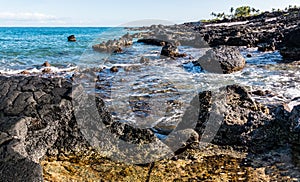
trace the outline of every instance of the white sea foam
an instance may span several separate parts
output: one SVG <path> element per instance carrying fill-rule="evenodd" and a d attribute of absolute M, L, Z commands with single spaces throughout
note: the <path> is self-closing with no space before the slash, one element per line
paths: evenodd
<path fill-rule="evenodd" d="M 65 68 L 61 68 L 50 66 L 52 67 L 43 67 L 39 69 L 36 68 L 24 70 L 21 69 L 17 70 L 4 69 L 0 69 L 0 73 L 6 75 L 13 75 L 26 74 L 24 73 L 31 75 L 39 74 L 43 74 L 45 69 L 49 69 L 52 71 L 48 72 L 54 74 L 65 73 L 69 73 L 73 72 L 77 70 L 77 66 L 69 67 Z"/>

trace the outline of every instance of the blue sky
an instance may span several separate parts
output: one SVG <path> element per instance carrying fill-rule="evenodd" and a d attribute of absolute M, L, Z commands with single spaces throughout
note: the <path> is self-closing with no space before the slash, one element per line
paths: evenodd
<path fill-rule="evenodd" d="M 146 19 L 163 20 L 173 23 L 181 23 L 191 21 L 197 21 L 201 19 L 206 19 L 211 18 L 211 12 L 224 12 L 229 13 L 230 7 L 236 7 L 244 5 L 248 5 L 257 9 L 264 10 L 270 10 L 273 8 L 283 8 L 289 5 L 295 5 L 300 6 L 300 0 L 150 0 L 147 1 L 143 0 L 109 0 L 105 1 L 97 0 L 0 0 L 0 26 L 118 26 L 129 22 L 142 20 Z M 150 24 L 154 21 L 141 21 L 137 24 Z"/>

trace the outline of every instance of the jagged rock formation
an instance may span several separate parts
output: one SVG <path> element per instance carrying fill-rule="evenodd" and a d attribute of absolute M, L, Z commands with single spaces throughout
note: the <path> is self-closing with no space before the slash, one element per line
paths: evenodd
<path fill-rule="evenodd" d="M 203 159 L 214 163 L 221 158 L 218 153 L 212 154 L 207 151 L 199 151 L 197 143 L 210 134 L 203 132 L 208 124 L 209 117 L 214 115 L 210 110 L 220 106 L 223 119 L 220 124 L 220 128 L 212 140 L 213 144 L 235 148 L 241 147 L 248 152 L 256 154 L 249 159 L 253 160 L 270 151 L 279 149 L 289 142 L 293 147 L 293 152 L 296 159 L 299 149 L 299 109 L 297 105 L 291 113 L 281 108 L 277 109 L 275 118 L 268 113 L 268 109 L 252 100 L 245 88 L 235 85 L 221 89 L 223 94 L 216 97 L 209 91 L 203 92 L 191 102 L 191 106 L 186 113 L 186 119 L 177 126 L 176 132 L 173 132 L 171 137 L 164 141 L 158 140 L 150 129 L 139 129 L 126 124 L 113 121 L 102 99 L 89 95 L 85 95 L 82 87 L 61 78 L 50 79 L 37 77 L 0 77 L 0 99 L 2 104 L 0 108 L 0 180 L 5 181 L 42 181 L 44 176 L 48 180 L 59 180 L 66 179 L 57 176 L 57 169 L 62 165 L 64 169 L 75 171 L 88 168 L 91 172 L 70 173 L 69 179 L 74 179 L 71 174 L 80 176 L 85 179 L 101 179 L 101 173 L 107 178 L 108 173 L 100 169 L 105 165 L 120 172 L 114 173 L 113 179 L 161 179 L 156 174 L 162 175 L 159 171 L 174 170 L 172 165 L 182 165 L 203 168 Z M 151 166 L 128 165 L 115 160 L 142 162 L 146 159 L 150 161 L 155 159 L 172 157 L 169 152 L 170 147 L 176 155 L 174 161 L 166 159 Z M 189 179 L 207 179 L 203 176 L 198 176 L 195 170 L 187 172 L 188 168 L 183 168 L 182 172 L 193 176 L 188 176 Z M 177 142 L 180 148 L 172 148 L 172 139 L 177 140 L 190 135 L 188 142 Z M 196 134 L 185 130 L 194 121 Z M 189 119 L 195 112 L 199 110 L 199 121 Z M 239 165 L 246 154 L 241 154 L 235 165 Z M 237 155 L 231 149 L 226 155 Z M 81 110 L 77 110 L 80 105 L 85 106 Z M 223 160 L 233 160 L 230 156 Z M 41 164 L 46 172 L 43 175 Z M 87 175 L 92 173 L 96 175 L 94 177 Z M 181 157 L 190 159 L 182 161 Z M 197 166 L 191 165 L 193 160 Z M 219 103 L 220 98 L 226 99 Z M 295 170 L 289 166 L 289 170 Z M 95 172 L 96 167 L 100 170 Z M 216 147 L 216 151 L 221 150 Z"/>
<path fill-rule="evenodd" d="M 117 40 L 115 39 L 113 40 L 109 40 L 105 42 L 99 43 L 101 44 L 96 44 L 92 46 L 93 50 L 100 52 L 111 53 L 120 53 L 124 50 L 121 49 L 128 46 L 131 46 L 133 43 L 132 39 L 134 38 L 128 33 L 127 33 Z"/>
<path fill-rule="evenodd" d="M 300 28 L 298 28 L 288 33 L 283 41 L 283 43 L 285 46 L 280 51 L 281 54 L 285 60 L 290 61 L 300 61 Z"/>
<path fill-rule="evenodd" d="M 243 56 L 242 56 L 237 48 L 231 47 L 219 46 L 221 47 L 216 47 L 212 49 L 208 50 L 204 56 L 199 58 L 198 62 L 203 69 L 210 72 L 227 74 L 242 70 L 245 66 L 246 62 Z"/>

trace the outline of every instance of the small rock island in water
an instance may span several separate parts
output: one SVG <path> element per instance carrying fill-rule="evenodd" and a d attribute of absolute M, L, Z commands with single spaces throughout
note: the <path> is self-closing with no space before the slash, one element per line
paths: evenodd
<path fill-rule="evenodd" d="M 116 57 L 111 67 L 98 67 L 76 70 L 69 76 L 55 74 L 53 65 L 47 62 L 40 66 L 43 71 L 37 74 L 25 70 L 19 74 L 13 75 L 1 74 L 0 79 L 0 155 L 0 181 L 231 181 L 300 181 L 300 173 L 300 76 L 300 8 L 294 7 L 285 10 L 259 13 L 247 16 L 236 14 L 231 17 L 219 14 L 215 20 L 186 23 L 172 26 L 156 25 L 141 27 L 127 28 L 128 33 L 119 38 L 96 43 L 90 49 L 98 54 L 108 54 Z M 286 84 L 274 82 L 270 88 L 293 88 L 296 96 L 285 96 L 289 94 L 252 86 L 246 79 L 253 77 L 255 83 L 264 78 L 264 70 L 272 66 L 271 73 L 278 73 L 291 78 Z M 215 79 L 220 87 L 209 87 L 192 93 L 187 100 L 179 94 L 193 90 L 190 80 L 191 75 L 196 79 L 207 78 L 199 83 L 204 86 L 211 83 Z M 173 79 L 164 80 L 157 78 L 151 67 L 160 68 Z M 111 101 L 127 95 L 129 99 L 125 109 L 120 101 L 110 106 Z M 143 57 L 134 57 L 134 51 L 151 48 Z M 265 64 L 266 59 L 270 59 L 277 54 L 281 59 L 269 65 Z M 198 59 L 188 52 L 206 50 Z M 126 90 L 126 87 L 117 86 L 120 82 L 132 85 L 132 90 Z M 130 116 L 120 114 L 120 110 L 113 111 L 109 108 L 121 108 Z M 118 58 L 131 61 L 127 64 L 118 62 Z M 75 35 L 70 35 L 68 41 L 76 41 Z M 136 123 L 129 118 L 138 118 L 142 124 Z M 179 74 L 188 75 L 185 79 L 180 80 Z M 235 79 L 234 85 L 229 81 L 231 77 Z M 158 102 L 150 103 L 154 98 L 158 98 Z M 259 75 L 251 76 L 256 70 Z M 129 80 L 133 76 L 134 82 Z M 167 108 L 162 110 L 161 105 Z M 154 112 L 155 107 L 160 108 Z M 118 79 L 112 80 L 117 75 Z"/>

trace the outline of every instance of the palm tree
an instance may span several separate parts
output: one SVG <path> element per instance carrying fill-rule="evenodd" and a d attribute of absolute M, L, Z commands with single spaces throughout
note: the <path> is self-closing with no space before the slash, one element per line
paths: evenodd
<path fill-rule="evenodd" d="M 224 19 L 226 15 L 225 15 L 224 11 L 222 14 L 221 12 L 221 18 L 223 18 Z"/>

